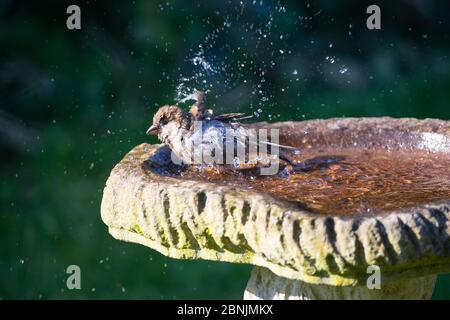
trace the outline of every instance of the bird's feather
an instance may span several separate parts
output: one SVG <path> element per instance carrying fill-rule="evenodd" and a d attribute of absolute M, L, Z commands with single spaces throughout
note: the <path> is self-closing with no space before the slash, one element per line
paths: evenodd
<path fill-rule="evenodd" d="M 224 122 L 230 122 L 242 120 L 251 118 L 254 116 L 248 116 L 243 113 L 229 113 L 227 114 L 223 114 L 215 116 L 211 116 L 211 120 L 216 120 Z"/>
<path fill-rule="evenodd" d="M 298 148 L 290 146 L 274 143 L 262 140 L 263 141 L 258 141 L 261 143 L 273 146 L 278 146 L 280 148 L 291 150 L 295 152 L 296 151 L 301 151 Z"/>

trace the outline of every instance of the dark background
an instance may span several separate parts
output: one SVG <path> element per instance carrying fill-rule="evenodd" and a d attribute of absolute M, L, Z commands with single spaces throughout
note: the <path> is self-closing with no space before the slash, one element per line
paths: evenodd
<path fill-rule="evenodd" d="M 241 298 L 250 272 L 250 266 L 202 261 L 184 261 L 169 259 L 143 246 L 116 241 L 108 233 L 100 218 L 100 203 L 104 184 L 113 166 L 134 146 L 143 142 L 157 142 L 144 134 L 157 107 L 162 104 L 173 103 L 194 89 L 210 90 L 206 101 L 216 112 L 239 111 L 256 114 L 259 120 L 271 121 L 352 116 L 387 116 L 449 119 L 450 77 L 449 38 L 450 6 L 448 1 L 379 1 L 382 17 L 382 30 L 369 31 L 365 25 L 367 6 L 375 2 L 355 1 L 296 1 L 279 3 L 274 1 L 188 1 L 178 0 L 156 1 L 22 1 L 0 0 L 0 299 L 145 298 Z M 66 28 L 66 8 L 70 3 L 81 6 L 82 29 L 74 32 Z M 72 264 L 81 266 L 82 290 L 67 291 L 65 269 Z M 450 298 L 450 276 L 440 276 L 434 298 Z"/>

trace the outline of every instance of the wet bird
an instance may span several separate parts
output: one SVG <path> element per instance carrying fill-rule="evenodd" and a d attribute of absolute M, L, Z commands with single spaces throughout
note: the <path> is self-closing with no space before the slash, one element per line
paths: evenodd
<path fill-rule="evenodd" d="M 169 105 L 162 106 L 153 117 L 153 122 L 146 132 L 149 135 L 157 135 L 160 140 L 169 147 L 174 154 L 186 164 L 201 164 L 206 165 L 229 164 L 238 169 L 245 169 L 257 166 L 269 166 L 271 162 L 280 160 L 292 168 L 296 166 L 286 155 L 286 151 L 297 153 L 297 149 L 292 147 L 270 142 L 267 138 L 262 139 L 255 136 L 256 132 L 241 125 L 240 121 L 251 117 L 241 113 L 233 113 L 217 115 L 205 107 L 205 96 L 203 92 L 196 92 L 193 97 L 197 100 L 188 113 L 177 106 Z M 261 153 L 255 152 L 265 145 L 266 150 L 270 149 L 272 153 L 264 154 L 261 158 Z M 245 150 L 245 153 L 239 153 L 239 150 Z M 253 154 L 249 153 L 253 150 Z"/>

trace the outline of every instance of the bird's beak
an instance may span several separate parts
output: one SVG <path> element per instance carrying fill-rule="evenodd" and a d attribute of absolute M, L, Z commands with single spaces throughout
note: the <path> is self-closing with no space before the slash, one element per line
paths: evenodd
<path fill-rule="evenodd" d="M 146 132 L 147 135 L 157 135 L 159 133 L 160 129 L 161 128 L 157 125 L 153 125 L 151 126 L 150 126 Z"/>

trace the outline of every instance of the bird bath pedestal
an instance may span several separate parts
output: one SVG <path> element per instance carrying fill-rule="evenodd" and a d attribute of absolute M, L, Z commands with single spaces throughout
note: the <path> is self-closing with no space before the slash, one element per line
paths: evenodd
<path fill-rule="evenodd" d="M 269 124 L 261 123 L 255 126 L 280 129 L 280 143 L 300 148 L 299 161 L 331 156 L 340 160 L 289 176 L 249 177 L 244 173 L 237 176 L 186 170 L 182 175 L 174 173 L 166 147 L 143 144 L 136 147 L 113 169 L 104 190 L 101 213 L 111 235 L 117 239 L 142 244 L 172 258 L 185 259 L 203 259 L 255 265 L 244 295 L 244 299 L 430 299 L 437 274 L 450 272 L 450 122 L 437 120 L 374 118 L 342 118 Z M 370 277 L 378 272 L 379 286 L 367 286 Z"/>

